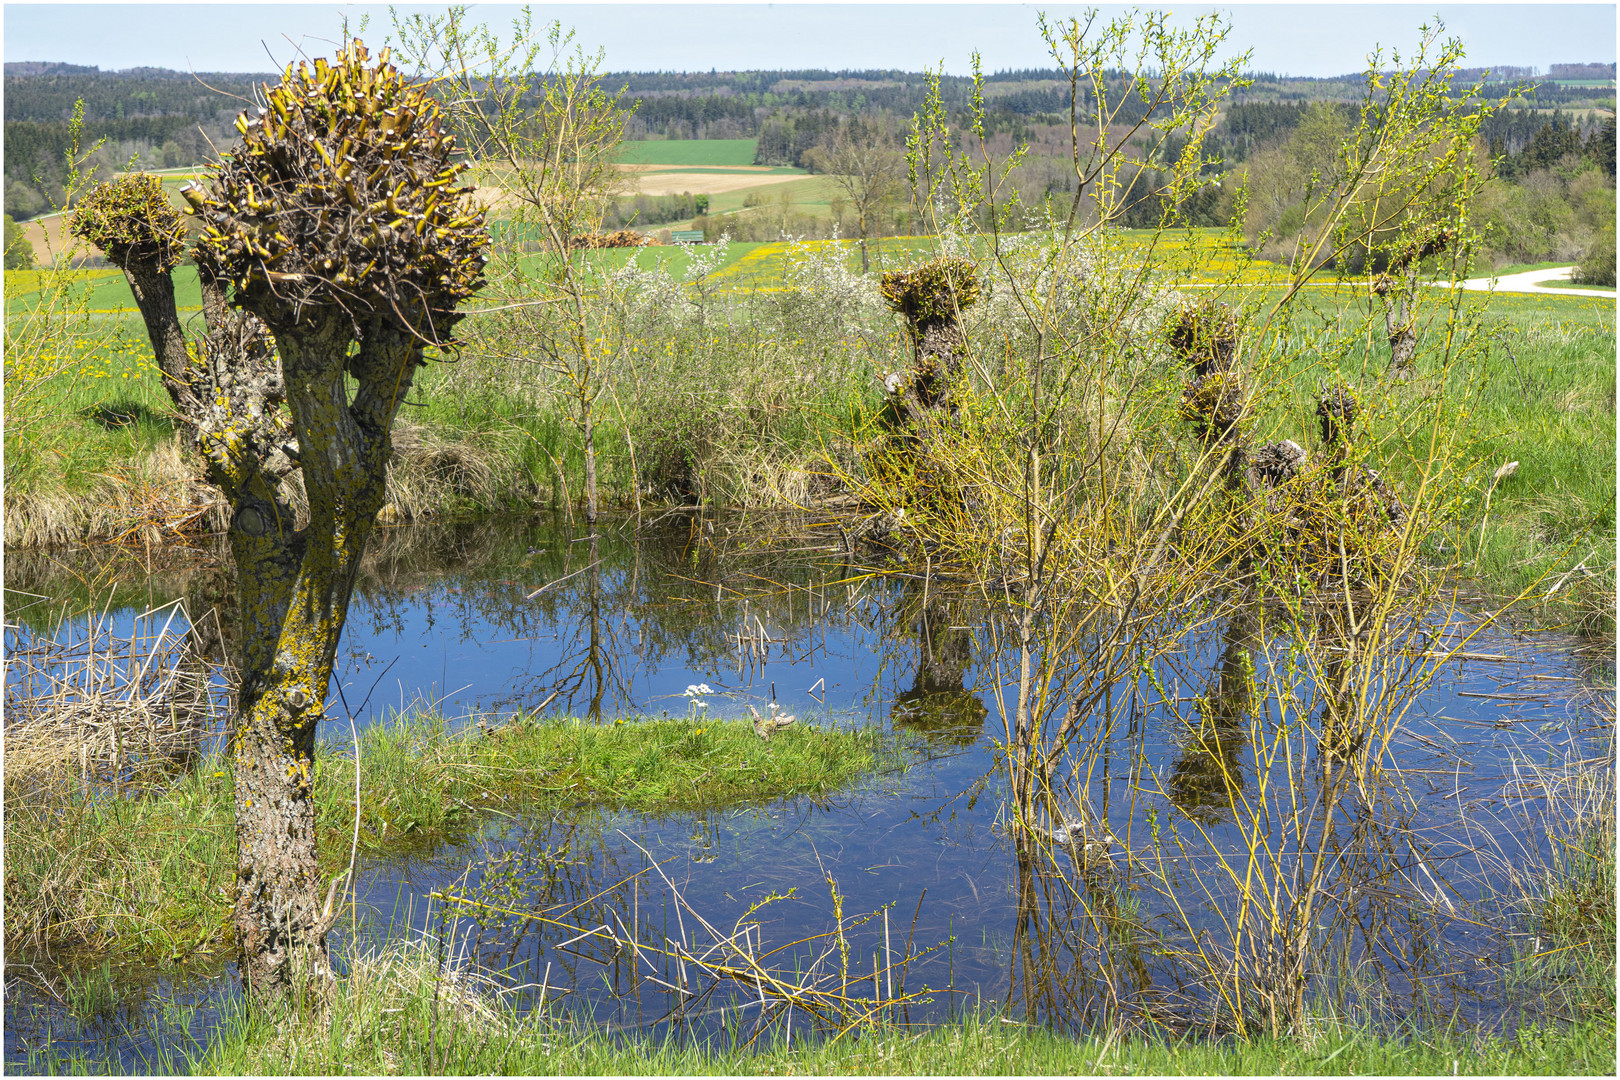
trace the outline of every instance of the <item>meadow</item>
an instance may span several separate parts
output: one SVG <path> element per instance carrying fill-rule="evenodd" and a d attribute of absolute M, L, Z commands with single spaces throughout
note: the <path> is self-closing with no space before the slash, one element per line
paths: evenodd
<path fill-rule="evenodd" d="M 757 145 L 757 139 L 712 139 L 708 140 L 655 140 L 627 141 L 621 144 L 615 160 L 627 164 L 645 164 L 679 166 L 753 166 Z"/>
<path fill-rule="evenodd" d="M 878 376 L 904 366 L 907 350 L 900 324 L 859 279 L 856 245 L 848 240 L 718 244 L 583 253 L 604 282 L 617 281 L 631 303 L 597 442 L 609 504 L 630 508 L 675 496 L 736 505 L 798 505 L 832 491 L 828 461 L 848 461 L 861 421 L 879 406 Z M 1510 596 L 1545 578 L 1539 593 L 1570 601 L 1600 623 L 1612 597 L 1614 444 L 1614 314 L 1611 300 L 1594 297 L 1468 293 L 1460 310 L 1486 313 L 1488 348 L 1475 370 L 1453 372 L 1450 393 L 1478 395 L 1464 426 L 1479 461 L 1470 497 L 1479 511 L 1453 538 L 1483 593 Z M 57 372 L 41 381 L 37 415 L 50 416 L 7 456 L 7 544 L 143 535 L 151 541 L 196 505 L 129 286 L 115 270 L 90 270 L 72 274 L 76 324 L 48 349 L 9 349 L 8 376 Z M 425 511 L 453 515 L 572 504 L 582 450 L 542 371 L 509 365 L 498 371 L 467 352 L 423 371 L 399 443 L 415 468 L 396 468 L 399 490 L 390 514 L 407 521 Z M 1274 347 L 1294 350 L 1286 391 L 1268 393 L 1256 431 L 1307 443 L 1317 385 L 1329 374 L 1311 352 L 1326 328 L 1369 316 L 1365 285 L 1328 280 L 1300 292 L 1300 313 L 1287 327 L 1269 330 Z M 1281 294 L 1277 267 L 1248 261 L 1219 231 L 1167 232 L 1156 242 L 1163 275 L 1191 295 L 1218 295 L 1261 316 Z M 19 329 L 41 300 L 41 271 L 8 271 L 8 318 Z M 937 248 L 931 237 L 895 237 L 872 244 L 875 270 L 915 263 Z M 1376 370 L 1387 347 L 1371 332 L 1361 343 L 1340 344 L 1339 370 Z M 1108 258 L 1128 260 L 1153 234 L 1121 231 L 1105 240 Z M 193 269 L 178 272 L 178 304 L 193 317 L 200 301 Z M 1423 338 L 1444 333 L 1444 294 L 1435 291 Z M 1397 428 L 1401 397 L 1395 393 L 1381 409 L 1387 431 Z M 1412 455 L 1398 455 L 1387 465 L 1400 477 Z M 1492 482 L 1496 468 L 1517 460 L 1513 474 Z"/>
<path fill-rule="evenodd" d="M 1220 114 L 1245 79 L 1218 17 L 1176 29 L 1164 13 L 1041 25 L 1077 123 L 1084 85 L 1098 130 L 1010 130 L 973 84 L 928 79 L 906 134 L 905 172 L 867 122 L 719 109 L 732 140 L 621 142 L 630 123 L 591 55 L 551 28 L 552 70 L 525 11 L 509 52 L 457 10 L 398 24 L 398 69 L 351 44 L 333 67 L 272 90 L 200 197 L 197 258 L 218 257 L 287 360 L 279 385 L 256 341 L 200 314 L 196 276 L 179 277 L 180 323 L 144 291 L 185 246 L 171 209 L 184 171 L 87 191 L 68 151 L 74 228 L 130 267 L 165 362 L 166 393 L 118 276 L 61 262 L 7 282 L 4 461 L 7 560 L 6 949 L 20 964 L 8 996 L 8 1063 L 35 1069 L 306 1072 L 1279 1070 L 1614 1070 L 1615 308 L 1596 295 L 1488 297 L 1456 281 L 1519 220 L 1492 174 L 1548 155 L 1478 153 L 1494 105 L 1451 90 L 1464 46 L 1430 25 L 1392 76 L 1370 61 L 1362 109 Z M 1582 274 L 1603 281 L 1608 128 L 1571 150 L 1589 199 L 1556 247 L 1515 233 L 1515 259 L 1581 251 Z M 751 164 L 760 151 L 883 187 L 873 243 L 848 240 L 858 180 Z M 1244 180 L 1208 175 L 1245 124 L 1261 144 Z M 669 248 L 611 230 L 696 225 L 706 242 Z"/>
<path fill-rule="evenodd" d="M 1147 284 L 1160 310 L 1188 297 L 1216 296 L 1243 312 L 1259 371 L 1253 434 L 1313 446 L 1320 387 L 1341 378 L 1363 387 L 1368 458 L 1402 490 L 1420 484 L 1427 459 L 1404 417 L 1437 394 L 1468 404 L 1455 421 L 1466 465 L 1454 504 L 1426 555 L 1462 570 L 1461 591 L 1492 601 L 1528 591 L 1530 619 L 1591 632 L 1613 632 L 1614 306 L 1594 297 L 1423 294 L 1418 378 L 1406 385 L 1380 379 L 1389 354 L 1364 283 L 1327 281 L 1304 288 L 1287 318 L 1271 314 L 1284 292 L 1277 268 L 1252 263 L 1217 232 L 1105 235 L 1093 256 L 1102 280 L 1140 262 L 1150 241 L 1160 262 Z M 642 512 L 682 502 L 714 507 L 813 508 L 843 498 L 862 477 L 884 400 L 878 378 L 912 361 L 904 326 L 882 306 L 850 240 L 582 252 L 603 303 L 614 311 L 612 365 L 599 408 L 598 465 L 610 509 Z M 1318 1013 L 1291 1039 L 1203 1040 L 1183 1030 L 1075 1041 L 973 1008 L 960 1023 L 920 1033 L 878 1018 L 831 1044 L 696 1046 L 606 1035 L 573 1015 L 517 1014 L 490 992 L 439 1000 L 453 980 L 425 940 L 390 931 L 349 959 L 355 1003 L 329 1042 L 291 1044 L 245 1014 L 185 1053 L 186 1068 L 219 1071 L 333 1070 L 526 1071 L 547 1062 L 626 1071 L 929 1071 L 972 1058 L 974 1069 L 1342 1070 L 1606 1069 L 1602 986 L 1610 970 L 1584 953 L 1569 981 L 1598 1020 L 1553 1028 L 1521 1026 L 1512 1037 L 1428 1025 L 1405 1036 Z M 571 720 L 463 725 L 454 737 L 439 717 L 408 718 L 366 734 L 358 815 L 350 756 L 325 746 L 317 775 L 324 873 L 339 872 L 352 844 L 369 856 L 408 859 L 497 830 L 507 804 L 669 810 L 694 805 L 744 805 L 807 792 L 824 794 L 899 759 L 875 734 L 798 731 L 763 745 L 744 724 L 688 721 L 581 725 Z M 8 421 L 7 545 L 115 538 L 149 550 L 222 524 L 183 449 L 126 288 L 116 276 L 93 270 L 77 275 L 52 349 L 8 349 L 8 373 L 32 392 Z M 8 791 L 8 898 L 31 917 L 7 922 L 21 944 L 83 945 L 141 956 L 183 956 L 218 948 L 229 909 L 217 868 L 230 865 L 229 778 L 211 758 L 151 799 L 86 799 L 69 788 Z M 386 521 L 479 517 L 500 510 L 577 512 L 583 448 L 553 373 L 497 352 L 500 311 L 474 311 L 462 352 L 431 358 L 398 428 Z M 1612 849 L 1586 840 L 1600 869 L 1535 888 L 1541 916 L 1584 945 L 1613 930 L 1587 885 L 1612 873 Z M 1421 369 L 1456 315 L 1481 318 L 1485 348 L 1441 378 Z M 969 320 L 970 339 L 992 363 L 1010 332 L 1005 298 L 993 289 Z M 36 273 L 16 279 L 16 330 L 62 293 Z M 877 266 L 912 265 L 939 250 L 932 237 L 883 240 Z M 457 1050 L 418 1035 L 443 1008 L 456 1008 Z M 74 975 L 73 1000 L 104 1001 L 93 966 Z"/>

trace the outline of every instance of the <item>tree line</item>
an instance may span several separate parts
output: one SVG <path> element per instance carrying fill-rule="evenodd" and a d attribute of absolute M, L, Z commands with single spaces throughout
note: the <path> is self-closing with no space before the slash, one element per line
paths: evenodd
<path fill-rule="evenodd" d="M 891 71 L 776 70 L 744 72 L 606 73 L 596 83 L 631 106 L 624 133 L 631 138 L 755 138 L 755 164 L 804 168 L 834 177 L 853 167 L 856 181 L 836 199 L 830 222 L 781 206 L 696 224 L 710 231 L 770 232 L 771 228 L 863 238 L 917 228 L 892 176 L 904 172 L 902 128 L 933 91 L 949 116 L 962 117 L 972 104 L 972 79 Z M 215 146 L 230 145 L 233 110 L 270 76 L 224 73 L 197 75 L 151 69 L 114 73 L 64 65 L 8 64 L 5 85 L 5 213 L 21 222 L 59 205 L 74 104 L 83 101 L 82 145 L 101 144 L 88 163 L 109 169 L 182 167 L 209 160 Z M 1227 172 L 1247 176 L 1253 189 L 1246 228 L 1275 255 L 1296 229 L 1304 175 L 1321 163 L 1312 147 L 1334 140 L 1346 121 L 1339 102 L 1353 94 L 1356 80 L 1288 78 L 1261 72 L 1248 87 L 1234 92 L 1204 141 L 1202 172 L 1211 182 L 1168 203 L 1161 189 L 1184 142 L 1173 139 L 1128 165 L 1123 223 L 1147 228 L 1168 213 L 1187 225 L 1216 226 L 1230 224 L 1237 184 L 1220 181 Z M 1614 130 L 1612 89 L 1564 86 L 1545 78 L 1529 85 L 1520 107 L 1497 111 L 1480 126 L 1480 155 L 1491 159 L 1499 181 L 1483 208 L 1496 214 L 1494 252 L 1508 261 L 1573 257 L 1588 250 L 1613 206 Z M 1032 69 L 984 75 L 978 140 L 1000 157 L 1028 147 L 1011 179 L 1030 220 L 1073 197 L 1074 172 L 1067 158 L 1068 86 L 1056 85 L 1058 72 Z M 607 227 L 642 226 L 705 217 L 693 195 L 620 199 L 605 208 Z M 1126 77 L 1110 72 L 1102 80 L 1126 127 L 1142 120 L 1145 107 L 1135 95 L 1118 93 Z M 1605 65 L 1557 65 L 1554 75 L 1567 79 L 1612 76 Z M 1532 69 L 1498 68 L 1492 74 L 1502 80 L 1535 78 Z M 1092 92 L 1081 86 L 1078 103 L 1085 107 Z"/>
<path fill-rule="evenodd" d="M 69 141 L 68 125 L 76 103 L 83 101 L 85 146 L 104 139 L 105 164 L 156 168 L 192 165 L 207 159 L 211 146 L 228 145 L 234 134 L 228 124 L 243 100 L 275 75 L 247 73 L 187 73 L 147 67 L 112 73 L 72 64 L 7 63 L 4 89 L 6 211 L 21 220 L 45 211 L 59 198 L 63 153 Z M 622 91 L 634 108 L 626 130 L 629 138 L 759 138 L 764 148 L 758 163 L 803 166 L 803 154 L 824 135 L 832 117 L 885 115 L 904 121 L 922 106 L 930 84 L 922 74 L 892 70 L 829 71 L 807 69 L 739 72 L 614 72 L 600 76 L 601 87 Z M 1241 160 L 1252 146 L 1276 135 L 1308 101 L 1346 97 L 1356 80 L 1287 78 L 1261 73 L 1249 88 L 1235 92 L 1225 125 L 1231 137 L 1224 149 L 1227 160 Z M 986 131 L 1026 134 L 1034 124 L 1067 122 L 1067 89 L 1056 70 L 1029 69 L 986 74 Z M 950 114 L 957 117 L 968 107 L 974 86 L 968 77 L 940 76 L 937 93 Z M 1545 81 L 1535 88 L 1537 104 L 1569 106 L 1591 99 L 1595 91 Z M 1124 74 L 1109 71 L 1103 79 L 1112 90 L 1123 85 Z M 1520 68 L 1497 73 L 1519 78 Z M 1137 117 L 1122 114 L 1119 122 L 1134 123 Z M 1083 88 L 1081 105 L 1092 101 Z"/>

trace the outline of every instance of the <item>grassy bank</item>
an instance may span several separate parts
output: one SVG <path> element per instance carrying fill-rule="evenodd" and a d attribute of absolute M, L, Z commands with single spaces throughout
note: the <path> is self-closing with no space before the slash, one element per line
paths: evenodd
<path fill-rule="evenodd" d="M 1299 346 L 1287 389 L 1255 423 L 1257 438 L 1290 438 L 1309 448 L 1316 444 L 1316 398 L 1323 383 L 1340 378 L 1359 388 L 1365 409 L 1370 462 L 1408 493 L 1418 488 L 1427 446 L 1427 430 L 1405 431 L 1407 417 L 1436 391 L 1458 405 L 1453 414 L 1457 444 L 1466 449 L 1445 536 L 1430 537 L 1432 556 L 1459 567 L 1463 593 L 1498 603 L 1528 590 L 1527 605 L 1550 621 L 1597 634 L 1612 632 L 1615 597 L 1615 325 L 1612 301 L 1528 294 L 1463 300 L 1464 313 L 1485 311 L 1482 330 L 1487 346 L 1476 361 L 1457 365 L 1443 384 L 1424 380 L 1423 349 L 1437 345 L 1446 330 L 1440 306 L 1429 309 L 1420 339 L 1419 374 L 1410 384 L 1389 383 L 1381 378 L 1389 350 L 1380 339 L 1356 344 L 1335 364 L 1324 367 L 1311 348 Z M 1366 299 L 1354 285 L 1306 293 L 1306 314 L 1295 326 L 1352 318 Z"/>
<path fill-rule="evenodd" d="M 880 1024 L 854 1028 L 839 1038 L 767 1035 L 750 1047 L 743 1038 L 710 1046 L 610 1033 L 589 1020 L 531 1014 L 520 1016 L 466 972 L 442 970 L 432 949 L 419 944 L 395 946 L 358 956 L 328 1018 L 233 1014 L 208 1046 L 181 1040 L 155 1053 L 147 1065 L 153 1072 L 228 1075 L 424 1074 L 429 1075 L 1324 1075 L 1539 1075 L 1612 1074 L 1616 1065 L 1613 1014 L 1566 1025 L 1525 1026 L 1509 1038 L 1459 1027 L 1382 1034 L 1326 1021 L 1313 1022 L 1307 1035 L 1286 1039 L 1206 1040 L 1194 1034 L 1155 1036 L 1100 1033 L 1076 1038 L 985 1012 L 969 1011 L 958 1020 L 927 1029 Z M 35 1055 L 38 1066 L 69 1072 L 100 1072 L 109 1068 L 78 1048 L 56 1059 L 46 1047 Z"/>
<path fill-rule="evenodd" d="M 636 720 L 589 724 L 570 719 L 520 720 L 452 729 L 437 715 L 409 715 L 367 730 L 360 739 L 360 852 L 366 856 L 421 852 L 469 838 L 495 812 L 510 816 L 572 808 L 658 813 L 825 794 L 898 758 L 876 729 L 847 732 L 801 724 L 779 731 L 767 744 L 756 737 L 750 724 L 738 721 Z M 226 947 L 236 851 L 231 782 L 223 757 L 215 755 L 167 787 L 128 796 L 61 778 L 6 777 L 6 948 L 181 960 Z M 348 746 L 322 745 L 318 751 L 315 790 L 324 874 L 337 874 L 348 862 L 355 821 L 355 757 Z"/>
<path fill-rule="evenodd" d="M 876 378 L 909 364 L 909 346 L 870 282 L 849 271 L 858 261 L 852 242 L 732 246 L 726 253 L 653 252 L 632 272 L 626 252 L 600 252 L 605 270 L 623 274 L 622 348 L 596 412 L 598 465 L 604 503 L 627 511 L 685 499 L 741 507 L 802 505 L 837 491 L 833 464 L 859 474 L 856 446 L 881 400 Z M 1614 308 L 1608 301 L 1572 296 L 1466 296 L 1465 310 L 1488 304 L 1489 347 L 1478 369 L 1459 370 L 1445 393 L 1470 395 L 1458 435 L 1479 454 L 1443 555 L 1477 580 L 1468 591 L 1501 598 L 1527 589 L 1567 611 L 1554 618 L 1602 631 L 1614 603 Z M 138 320 L 131 314 L 90 314 L 67 351 L 68 370 L 18 407 L 43 419 L 19 437 L 8 414 L 5 542 L 13 546 L 121 536 L 159 544 L 179 530 L 217 528 L 224 522 L 176 433 Z M 398 428 L 386 520 L 406 521 L 579 504 L 583 460 L 579 431 L 556 377 L 530 363 L 492 360 L 471 347 L 453 361 L 429 363 Z M 1361 331 L 1343 328 L 1299 347 L 1291 389 L 1264 395 L 1259 435 L 1313 444 L 1315 398 L 1323 379 L 1346 378 L 1360 387 L 1372 414 L 1368 438 L 1388 441 L 1418 389 L 1375 387 L 1388 348 L 1375 332 L 1348 345 L 1359 354 L 1325 370 L 1319 348 Z M 1365 288 L 1353 282 L 1304 290 L 1298 324 L 1352 327 L 1367 317 Z M 1422 318 L 1418 369 L 1442 336 L 1442 291 L 1434 289 Z M 1401 456 L 1411 448 L 1393 445 L 1374 459 L 1400 485 L 1416 482 Z M 976 339 L 991 349 L 1003 330 L 989 307 L 974 310 Z M 1497 481 L 1494 471 L 1512 460 L 1518 471 Z M 1147 242 L 1121 232 L 1115 246 Z M 924 252 L 904 237 L 906 258 Z M 475 338 L 482 315 L 467 322 Z"/>
<path fill-rule="evenodd" d="M 884 1027 L 798 1050 L 779 1044 L 756 1051 L 725 1051 L 613 1038 L 591 1025 L 515 1028 L 505 1044 L 491 1031 L 471 1036 L 467 1046 L 446 1045 L 430 1066 L 425 1047 L 398 1028 L 372 1041 L 351 1020 L 334 1024 L 326 1039 L 304 1048 L 274 1037 L 267 1021 L 241 1024 L 191 1066 L 198 1072 L 233 1075 L 345 1072 L 535 1075 L 1204 1075 L 1557 1075 L 1613 1073 L 1615 1063 L 1613 1022 L 1592 1021 L 1567 1028 L 1527 1030 L 1512 1040 L 1456 1031 L 1429 1037 L 1381 1038 L 1365 1032 L 1324 1032 L 1314 1039 L 1215 1044 L 1098 1036 L 1079 1040 L 989 1016 L 975 1016 L 921 1033 Z M 418 1031 L 426 1031 L 426 1000 L 413 1020 Z"/>

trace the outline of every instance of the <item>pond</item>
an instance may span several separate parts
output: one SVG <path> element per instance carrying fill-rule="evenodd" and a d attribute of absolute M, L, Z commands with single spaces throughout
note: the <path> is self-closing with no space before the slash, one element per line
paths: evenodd
<path fill-rule="evenodd" d="M 1011 837 L 1002 701 L 1011 704 L 1019 658 L 990 634 L 986 601 L 906 573 L 868 574 L 845 557 L 838 532 L 795 519 L 718 519 L 678 513 L 585 530 L 527 520 L 386 530 L 372 547 L 344 636 L 323 738 L 347 744 L 351 730 L 428 702 L 451 718 L 561 712 L 592 720 L 657 714 L 741 717 L 774 701 L 808 725 L 880 725 L 903 742 L 905 767 L 870 777 L 835 796 L 655 817 L 583 807 L 546 815 L 492 816 L 477 841 L 406 859 L 372 860 L 359 875 L 360 907 L 379 939 L 425 929 L 453 934 L 459 959 L 492 976 L 526 1007 L 563 1001 L 613 1030 L 685 1030 L 704 1038 L 762 1018 L 814 1032 L 809 1009 L 759 1006 L 765 991 L 735 973 L 771 950 L 770 968 L 916 1023 L 982 1004 L 1073 1030 L 1125 1015 L 1174 1031 L 1218 1024 L 1229 990 L 1200 953 L 1243 967 L 1248 986 L 1281 988 L 1290 970 L 1233 925 L 1242 906 L 1234 871 L 1264 863 L 1281 893 L 1321 896 L 1303 926 L 1312 960 L 1296 973 L 1308 997 L 1381 1023 L 1421 1014 L 1511 1028 L 1534 1003 L 1534 988 L 1503 974 L 1516 957 L 1537 951 L 1527 930 L 1491 903 L 1506 890 L 1505 868 L 1545 861 L 1555 783 L 1580 768 L 1612 768 L 1612 647 L 1438 612 L 1405 649 L 1431 657 L 1474 635 L 1416 691 L 1384 755 L 1390 767 L 1348 786 L 1329 786 L 1332 756 L 1312 748 L 1310 765 L 1282 758 L 1305 746 L 1320 695 L 1254 702 L 1255 674 L 1285 669 L 1290 645 L 1235 607 L 1189 615 L 1171 650 L 1146 660 L 1083 728 L 1054 785 L 1103 841 L 1031 846 Z M 6 1062 L 18 1069 L 45 1038 L 139 1071 L 157 1029 L 131 1019 L 158 1013 L 202 1033 L 236 991 L 233 971 L 130 975 L 120 1003 L 89 1022 L 51 997 L 43 959 L 7 957 Z M 167 553 L 136 579 L 118 566 L 151 554 L 7 558 L 7 649 L 59 630 L 53 613 L 95 603 L 116 626 L 181 595 L 192 612 L 225 594 L 215 552 Z M 434 892 L 486 903 L 448 922 Z"/>

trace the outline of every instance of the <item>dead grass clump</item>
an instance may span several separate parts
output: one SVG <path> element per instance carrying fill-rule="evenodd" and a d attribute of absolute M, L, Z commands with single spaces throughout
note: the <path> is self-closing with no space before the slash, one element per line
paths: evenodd
<path fill-rule="evenodd" d="M 784 448 L 733 446 L 719 449 L 702 466 L 702 494 L 722 504 L 746 508 L 761 508 L 789 506 L 805 507 L 838 490 L 837 482 L 818 466 L 809 451 L 795 455 Z"/>
<path fill-rule="evenodd" d="M 219 731 L 224 709 L 210 666 L 201 656 L 194 637 L 174 621 L 182 606 L 177 600 L 160 628 L 155 621 L 160 610 L 143 614 L 128 637 L 117 634 L 104 621 L 96 620 L 79 635 L 60 640 L 32 639 L 7 651 L 5 738 L 5 778 L 8 789 L 31 778 L 77 774 L 86 779 L 140 779 L 152 774 L 170 774 L 194 761 L 207 740 Z"/>
<path fill-rule="evenodd" d="M 230 513 L 216 491 L 198 478 L 198 470 L 189 463 L 178 435 L 137 459 L 120 464 L 114 471 L 102 473 L 78 490 L 16 490 L 8 486 L 4 499 L 4 541 L 7 547 L 34 547 L 92 539 L 126 541 L 158 546 L 179 538 L 224 530 Z"/>
<path fill-rule="evenodd" d="M 22 490 L 8 486 L 4 496 L 4 540 L 6 547 L 29 548 L 96 540 L 138 544 L 153 548 L 228 529 L 230 510 L 218 491 L 200 477 L 200 468 L 179 436 L 94 478 L 77 490 Z M 504 495 L 502 478 L 522 473 L 506 461 L 503 442 L 484 438 L 453 438 L 441 430 L 401 421 L 394 428 L 394 456 L 388 468 L 386 520 L 418 520 L 431 517 L 458 502 L 491 509 L 499 505 Z M 295 529 L 308 523 L 308 504 L 300 471 L 286 477 L 282 489 L 294 514 Z"/>
<path fill-rule="evenodd" d="M 497 468 L 501 454 L 501 445 L 483 446 L 472 439 L 452 439 L 435 429 L 401 420 L 393 427 L 393 457 L 388 467 L 385 519 L 416 520 L 435 515 L 457 501 L 470 502 L 483 507 L 494 507 L 500 496 Z"/>

